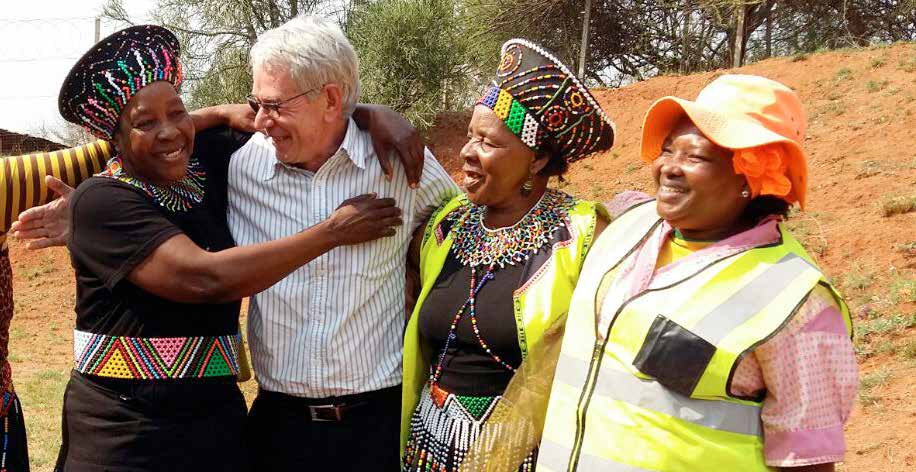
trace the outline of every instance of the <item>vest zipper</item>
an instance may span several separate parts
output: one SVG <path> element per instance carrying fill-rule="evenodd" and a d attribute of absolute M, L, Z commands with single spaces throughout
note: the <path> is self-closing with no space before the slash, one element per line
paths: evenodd
<path fill-rule="evenodd" d="M 577 419 L 576 434 L 567 468 L 568 472 L 576 472 L 582 446 L 584 441 L 585 423 L 587 412 L 595 387 L 607 344 L 610 338 L 610 333 L 615 322 L 619 315 L 631 302 L 644 295 L 652 292 L 652 290 L 647 290 L 633 296 L 622 303 L 618 308 L 609 324 L 603 341 L 596 342 L 590 362 L 589 371 L 577 407 L 576 415 Z M 596 313 L 592 316 L 597 324 Z"/>

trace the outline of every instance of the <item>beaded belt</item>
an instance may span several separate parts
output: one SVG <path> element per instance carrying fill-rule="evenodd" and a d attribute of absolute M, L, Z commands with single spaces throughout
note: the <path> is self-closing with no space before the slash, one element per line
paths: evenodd
<path fill-rule="evenodd" d="M 75 370 L 84 374 L 106 377 L 130 379 L 168 379 L 234 376 L 239 372 L 239 351 L 242 347 L 240 334 L 218 336 L 147 338 L 103 335 L 74 330 L 74 342 Z"/>

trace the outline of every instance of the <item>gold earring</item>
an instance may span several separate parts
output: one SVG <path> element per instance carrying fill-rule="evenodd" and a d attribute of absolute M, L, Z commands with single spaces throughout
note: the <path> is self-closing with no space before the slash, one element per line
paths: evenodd
<path fill-rule="evenodd" d="M 533 177 L 530 172 L 526 180 L 521 187 L 521 194 L 526 197 L 532 193 L 534 187 Z"/>

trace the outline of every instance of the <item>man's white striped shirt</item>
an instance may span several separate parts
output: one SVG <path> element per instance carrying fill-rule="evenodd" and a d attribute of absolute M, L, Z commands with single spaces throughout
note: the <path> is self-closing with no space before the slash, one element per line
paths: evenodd
<path fill-rule="evenodd" d="M 261 388 L 303 397 L 320 398 L 378 390 L 401 383 L 402 336 L 405 319 L 405 257 L 413 230 L 424 222 L 434 209 L 461 191 L 428 150 L 419 189 L 410 190 L 401 164 L 393 161 L 394 177 L 389 183 L 376 159 L 370 137 L 350 120 L 341 148 L 315 173 L 281 164 L 269 139 L 258 132 L 232 156 L 229 169 L 229 225 L 237 245 L 260 243 L 295 234 L 328 218 L 345 199 L 371 192 L 394 199 L 403 212 L 404 223 L 395 236 L 360 245 L 339 247 L 303 266 L 272 287 L 252 297 L 249 307 L 248 336 L 254 369 Z"/>

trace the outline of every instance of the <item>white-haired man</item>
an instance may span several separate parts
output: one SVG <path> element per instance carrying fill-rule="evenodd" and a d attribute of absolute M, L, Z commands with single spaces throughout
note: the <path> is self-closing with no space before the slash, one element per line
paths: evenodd
<path fill-rule="evenodd" d="M 404 322 L 406 252 L 412 232 L 441 203 L 460 191 L 428 151 L 418 188 L 411 190 L 400 167 L 389 181 L 379 166 L 366 165 L 375 159 L 371 139 L 351 121 L 350 114 L 359 97 L 358 61 L 354 50 L 336 24 L 317 17 L 299 17 L 261 35 L 252 50 L 253 88 L 249 101 L 256 111 L 255 124 L 264 134 L 257 134 L 232 156 L 229 173 L 229 225 L 238 245 L 251 244 L 293 233 L 323 219 L 345 199 L 369 192 L 395 199 L 405 221 L 395 236 L 358 246 L 340 247 L 314 260 L 279 283 L 252 298 L 249 311 L 249 341 L 260 390 L 249 415 L 249 450 L 256 471 L 308 470 L 331 466 L 335 470 L 398 470 L 402 333 Z"/>

